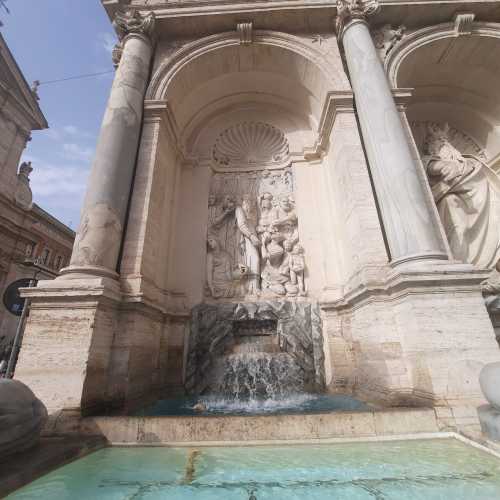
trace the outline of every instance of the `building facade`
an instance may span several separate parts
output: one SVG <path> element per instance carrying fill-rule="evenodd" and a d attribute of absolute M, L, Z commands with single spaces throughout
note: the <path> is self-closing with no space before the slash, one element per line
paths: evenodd
<path fill-rule="evenodd" d="M 500 79 L 500 10 L 497 2 L 375 1 L 257 1 L 248 2 L 136 0 L 102 0 L 120 40 L 113 53 L 117 70 L 104 120 L 71 261 L 58 278 L 26 293 L 34 302 L 17 373 L 51 409 L 75 409 L 94 413 L 110 407 L 124 409 L 164 391 L 185 385 L 190 378 L 189 348 L 200 305 L 212 307 L 215 327 L 229 307 L 232 322 L 243 306 L 247 318 L 265 318 L 263 311 L 301 310 L 303 303 L 319 309 L 322 347 L 315 357 L 322 364 L 326 391 L 351 393 L 383 405 L 435 405 L 453 409 L 457 425 L 477 425 L 475 406 L 482 401 L 477 378 L 483 364 L 500 360 L 493 324 L 499 259 Z M 44 358 L 53 360 L 50 377 L 45 374 Z M 275 312 L 278 324 L 291 316 Z"/>
<path fill-rule="evenodd" d="M 74 232 L 31 201 L 32 195 L 29 178 L 32 168 L 30 163 L 20 164 L 20 158 L 29 140 L 32 130 L 44 130 L 48 125 L 39 107 L 36 93 L 32 91 L 23 76 L 2 36 L 0 35 L 0 145 L 0 293 L 2 297 L 9 284 L 21 278 L 31 278 L 35 275 L 31 265 L 36 259 L 43 269 L 37 274 L 37 279 L 51 279 L 57 275 L 59 269 L 68 263 L 74 239 Z M 7 310 L 2 299 L 0 303 L 0 355 L 8 347 L 14 336 L 19 318 Z"/>

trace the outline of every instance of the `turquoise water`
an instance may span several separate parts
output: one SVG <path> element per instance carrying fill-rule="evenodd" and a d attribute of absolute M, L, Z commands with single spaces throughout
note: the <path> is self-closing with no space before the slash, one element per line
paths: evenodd
<path fill-rule="evenodd" d="M 500 460 L 481 451 L 452 439 L 437 440 L 262 447 L 160 448 L 110 448 L 99 451 L 50 473 L 6 498 L 12 499 L 75 500 L 85 499 L 142 500 L 170 499 L 175 500 L 293 500 L 297 499 L 318 500 L 330 499 L 341 500 L 387 499 L 458 500 L 500 500 Z"/>
<path fill-rule="evenodd" d="M 370 409 L 366 404 L 346 395 L 315 394 L 301 393 L 281 399 L 256 399 L 248 400 L 226 399 L 214 397 L 208 397 L 169 399 L 159 400 L 148 407 L 136 412 L 136 416 L 186 416 L 203 414 L 204 415 L 253 415 L 276 414 L 293 414 L 316 413 L 338 411 L 365 411 Z M 200 402 L 206 410 L 200 412 L 193 409 Z"/>

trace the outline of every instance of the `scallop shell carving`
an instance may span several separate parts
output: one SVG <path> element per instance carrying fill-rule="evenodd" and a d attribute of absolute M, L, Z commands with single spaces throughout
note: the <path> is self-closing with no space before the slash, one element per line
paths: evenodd
<path fill-rule="evenodd" d="M 282 131 L 269 124 L 261 122 L 242 122 L 227 129 L 221 133 L 217 139 L 213 148 L 213 160 L 217 166 L 227 169 L 235 168 L 240 169 L 262 169 L 268 167 L 283 167 L 289 159 L 289 145 Z"/>

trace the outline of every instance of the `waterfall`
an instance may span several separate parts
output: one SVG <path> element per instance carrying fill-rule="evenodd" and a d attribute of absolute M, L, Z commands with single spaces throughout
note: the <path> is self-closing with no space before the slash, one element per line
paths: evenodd
<path fill-rule="evenodd" d="M 242 353 L 232 354 L 221 357 L 214 372 L 214 393 L 221 397 L 226 399 L 230 398 L 241 401 L 264 399 L 280 400 L 295 393 L 304 392 L 304 376 L 301 369 L 292 356 L 286 353 L 248 352 Z"/>

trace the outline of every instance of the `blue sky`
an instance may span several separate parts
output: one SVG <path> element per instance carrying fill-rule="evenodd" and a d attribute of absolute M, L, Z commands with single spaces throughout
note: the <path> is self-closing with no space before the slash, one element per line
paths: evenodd
<path fill-rule="evenodd" d="M 86 181 L 92 160 L 101 122 L 113 77 L 112 73 L 98 77 L 43 85 L 39 87 L 40 105 L 51 128 L 33 133 L 22 160 L 31 160 L 34 168 L 30 179 L 35 202 L 75 230 L 78 225 Z M 10 13 L 0 12 L 0 17 L 4 24 L 1 30 L 28 83 L 38 79 L 42 82 L 78 75 L 112 70 L 111 51 L 116 40 L 111 24 L 99 0 L 6 0 Z"/>

